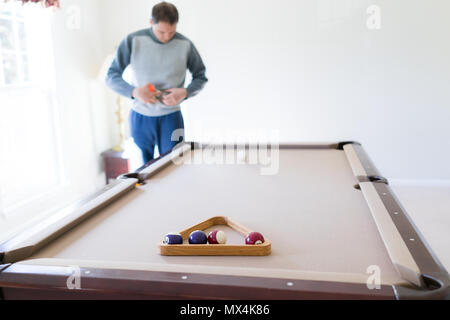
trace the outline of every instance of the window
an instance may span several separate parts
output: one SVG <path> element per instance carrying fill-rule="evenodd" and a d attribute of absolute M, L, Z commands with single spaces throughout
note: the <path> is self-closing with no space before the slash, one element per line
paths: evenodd
<path fill-rule="evenodd" d="M 43 10 L 41 6 L 23 5 L 15 1 L 4 2 L 0 0 L 0 218 L 4 219 L 42 212 L 46 207 L 44 199 L 50 198 L 63 181 L 63 171 L 61 157 L 58 110 L 55 101 L 55 81 L 54 62 L 52 56 L 51 11 Z"/>
<path fill-rule="evenodd" d="M 26 83 L 30 81 L 29 68 L 28 63 L 29 59 L 28 57 L 29 53 L 27 45 L 27 37 L 25 29 L 25 24 L 23 12 L 16 4 L 3 4 L 0 14 L 0 81 L 0 85 L 14 85 Z"/>

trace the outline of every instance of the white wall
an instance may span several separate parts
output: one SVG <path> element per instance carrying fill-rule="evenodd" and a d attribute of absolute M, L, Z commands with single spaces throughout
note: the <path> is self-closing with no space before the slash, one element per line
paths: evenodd
<path fill-rule="evenodd" d="M 87 0 L 65 0 L 62 4 L 62 8 L 54 12 L 52 23 L 53 40 L 56 75 L 56 102 L 60 111 L 62 151 L 67 190 L 64 194 L 77 198 L 100 188 L 105 181 L 100 154 L 114 144 L 114 106 L 105 103 L 105 90 L 102 82 L 96 80 L 104 60 L 103 37 L 99 31 L 101 26 L 99 2 Z"/>
<path fill-rule="evenodd" d="M 261 0 L 184 0 L 174 2 L 182 15 L 178 30 L 193 40 L 203 57 L 208 69 L 209 84 L 202 94 L 185 104 L 187 135 L 193 139 L 201 138 L 199 129 L 233 130 L 242 133 L 250 128 L 270 130 L 278 130 L 281 141 L 312 141 L 357 140 L 362 142 L 382 173 L 390 178 L 403 179 L 450 179 L 449 159 L 450 79 L 450 44 L 448 40 L 450 1 L 398 0 L 394 1 L 360 0 L 279 0 L 275 1 Z M 158 1 L 136 0 L 98 0 L 101 7 L 101 30 L 106 51 L 110 52 L 126 34 L 147 26 L 149 9 Z M 381 30 L 369 30 L 366 25 L 368 6 L 377 4 L 381 9 Z"/>

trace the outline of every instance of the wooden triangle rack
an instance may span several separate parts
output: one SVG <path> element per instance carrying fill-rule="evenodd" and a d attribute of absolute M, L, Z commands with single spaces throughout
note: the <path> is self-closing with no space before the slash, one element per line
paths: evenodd
<path fill-rule="evenodd" d="M 176 245 L 168 245 L 163 243 L 163 240 L 158 244 L 160 249 L 160 254 L 164 256 L 268 256 L 271 252 L 271 242 L 265 238 L 265 242 L 260 245 L 248 245 L 244 244 L 240 245 L 232 244 L 219 244 L 192 245 L 188 244 Z M 202 231 L 214 226 L 224 225 L 229 227 L 243 235 L 244 239 L 252 231 L 227 217 L 221 216 L 216 216 L 204 221 L 185 230 L 180 232 L 181 235 L 185 241 L 193 231 L 202 230 Z"/>

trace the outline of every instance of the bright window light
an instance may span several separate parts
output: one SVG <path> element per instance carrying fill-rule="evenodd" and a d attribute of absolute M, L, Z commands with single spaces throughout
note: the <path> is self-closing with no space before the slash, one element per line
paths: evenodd
<path fill-rule="evenodd" d="M 0 211 L 4 217 L 14 214 L 24 213 L 26 207 L 31 208 L 34 202 L 52 193 L 64 181 L 59 138 L 59 117 L 55 101 L 55 78 L 50 20 L 52 11 L 43 10 L 41 6 L 29 5 L 23 6 L 15 1 L 4 2 L 0 0 Z"/>

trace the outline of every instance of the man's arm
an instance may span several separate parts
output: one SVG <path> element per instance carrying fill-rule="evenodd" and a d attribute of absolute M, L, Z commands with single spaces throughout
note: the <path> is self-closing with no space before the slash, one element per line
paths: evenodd
<path fill-rule="evenodd" d="M 117 93 L 124 96 L 128 98 L 133 98 L 132 93 L 135 88 L 125 81 L 122 76 L 125 69 L 130 64 L 131 50 L 131 44 L 132 38 L 129 36 L 120 43 L 120 44 L 116 52 L 115 57 L 107 73 L 106 80 L 106 84 L 113 90 Z"/>
<path fill-rule="evenodd" d="M 188 68 L 192 75 L 192 81 L 187 88 L 187 95 L 186 99 L 194 96 L 200 92 L 203 88 L 208 80 L 205 75 L 206 69 L 200 55 L 194 45 L 191 42 L 191 47 L 188 59 Z"/>

